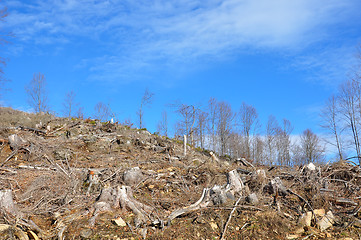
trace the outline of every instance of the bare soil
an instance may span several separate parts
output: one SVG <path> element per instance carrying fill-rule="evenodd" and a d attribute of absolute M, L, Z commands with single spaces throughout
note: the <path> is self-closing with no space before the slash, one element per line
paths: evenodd
<path fill-rule="evenodd" d="M 24 219 L 33 221 L 42 231 L 37 231 L 23 225 L 0 209 L 0 223 L 18 227 L 32 239 L 30 230 L 41 239 L 221 239 L 310 239 L 360 239 L 361 229 L 360 198 L 361 169 L 353 163 L 343 161 L 317 167 L 315 171 L 310 171 L 304 166 L 287 167 L 281 166 L 246 166 L 235 160 L 223 160 L 220 156 L 220 162 L 215 162 L 208 151 L 198 149 L 188 145 L 188 154 L 183 157 L 183 142 L 152 134 L 145 130 L 133 129 L 126 126 L 90 120 L 57 118 L 49 115 L 37 115 L 25 113 L 6 108 L 0 108 L 0 190 L 11 189 L 13 193 L 15 202 Z M 95 211 L 95 205 L 103 188 L 130 185 L 136 200 L 154 209 L 152 214 L 164 221 L 165 225 L 156 225 L 150 220 L 138 226 L 136 214 L 129 209 L 118 206 L 109 211 L 101 212 L 92 226 L 89 222 Z M 226 202 L 219 205 L 207 206 L 177 217 L 167 224 L 166 219 L 174 211 L 188 206 L 196 202 L 201 196 L 203 189 L 227 183 L 226 174 L 236 168 L 245 186 L 243 194 L 228 198 Z M 314 215 L 310 226 L 300 225 L 299 220 L 304 213 L 317 209 L 331 211 L 335 217 L 331 226 L 322 232 L 317 223 L 323 217 Z M 124 171 L 139 166 L 143 175 L 139 180 L 131 184 L 125 182 L 123 177 Z M 278 190 L 268 191 L 267 184 L 278 176 L 285 188 L 285 194 Z M 8 139 L 13 133 L 25 141 L 19 146 L 11 146 Z M 245 200 L 250 193 L 256 193 L 259 201 L 251 204 Z M 100 181 L 90 186 L 89 173 L 94 173 Z M 126 222 L 126 226 L 117 226 L 112 220 L 120 217 Z M 256 170 L 264 170 L 265 179 L 257 177 Z M 241 201 L 235 206 L 238 197 Z M 225 230 L 226 223 L 230 220 Z"/>

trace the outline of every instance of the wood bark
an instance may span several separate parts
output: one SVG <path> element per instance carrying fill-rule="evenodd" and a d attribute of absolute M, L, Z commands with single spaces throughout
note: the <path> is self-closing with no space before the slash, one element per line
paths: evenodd
<path fill-rule="evenodd" d="M 242 192 L 244 188 L 244 185 L 239 175 L 236 170 L 231 170 L 227 175 L 227 184 L 224 186 L 220 186 L 216 185 L 211 188 L 204 188 L 201 196 L 198 201 L 191 205 L 174 211 L 168 216 L 167 220 L 168 226 L 171 221 L 177 217 L 199 209 L 204 208 L 211 205 L 216 205 L 223 204 L 229 197 L 233 198 L 237 193 L 242 197 Z"/>
<path fill-rule="evenodd" d="M 13 218 L 17 218 L 22 216 L 22 215 L 18 210 L 13 200 L 13 195 L 12 190 L 8 189 L 6 189 L 0 191 L 0 211 L 5 214 L 5 215 Z"/>

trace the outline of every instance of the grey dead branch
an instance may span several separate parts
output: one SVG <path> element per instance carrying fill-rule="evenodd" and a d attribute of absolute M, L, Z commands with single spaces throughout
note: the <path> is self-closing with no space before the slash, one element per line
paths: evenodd
<path fill-rule="evenodd" d="M 84 238 L 93 238 L 99 232 L 103 234 L 102 226 L 108 223 L 129 234 L 125 237 L 149 238 L 164 231 L 170 231 L 191 217 L 194 228 L 212 223 L 218 237 L 226 240 L 238 228 L 238 234 L 248 233 L 255 223 L 252 219 L 242 222 L 242 217 L 271 213 L 290 223 L 288 234 L 304 237 L 309 235 L 309 228 L 313 230 L 315 235 L 321 236 L 325 233 L 352 228 L 361 228 L 360 203 L 361 168 L 345 161 L 322 166 L 311 164 L 294 168 L 278 166 L 271 167 L 259 166 L 244 158 L 226 161 L 214 153 L 196 151 L 183 142 L 179 142 L 144 131 L 109 123 L 101 123 L 95 120 L 68 120 L 53 118 L 42 122 L 37 129 L 35 124 L 29 127 L 10 127 L 1 129 L 0 190 L 0 233 L 11 239 L 45 239 L 66 239 L 75 234 Z M 206 214 L 216 214 L 205 221 Z"/>

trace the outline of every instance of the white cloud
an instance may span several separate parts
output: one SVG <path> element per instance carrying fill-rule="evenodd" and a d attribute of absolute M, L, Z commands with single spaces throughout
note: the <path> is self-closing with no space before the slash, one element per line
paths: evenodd
<path fill-rule="evenodd" d="M 98 71 L 107 71 L 111 66 L 120 69 L 140 69 L 146 66 L 154 66 L 155 61 L 164 60 L 169 63 L 173 62 L 189 62 L 199 58 L 205 59 L 220 58 L 231 55 L 240 50 L 245 51 L 263 49 L 270 49 L 283 52 L 303 49 L 313 43 L 328 37 L 327 26 L 341 22 L 354 14 L 356 1 L 350 0 L 341 1 L 337 0 L 273 0 L 221 0 L 203 1 L 191 0 L 117 1 L 67 0 L 31 1 L 25 4 L 21 1 L 9 0 L 4 3 L 8 4 L 10 13 L 7 25 L 25 44 L 67 44 L 75 37 L 82 37 L 94 40 L 96 44 L 109 45 L 111 49 L 104 53 L 103 57 L 96 56 L 93 62 L 97 62 L 102 58 L 104 67 Z M 121 71 L 113 70 L 113 74 Z"/>

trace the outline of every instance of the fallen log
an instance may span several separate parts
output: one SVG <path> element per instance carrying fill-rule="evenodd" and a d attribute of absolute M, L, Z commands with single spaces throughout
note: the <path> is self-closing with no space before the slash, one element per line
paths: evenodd
<path fill-rule="evenodd" d="M 37 134 L 38 135 L 45 136 L 46 134 L 46 132 L 45 131 L 34 128 L 19 126 L 18 128 L 24 131 L 31 131 Z"/>

